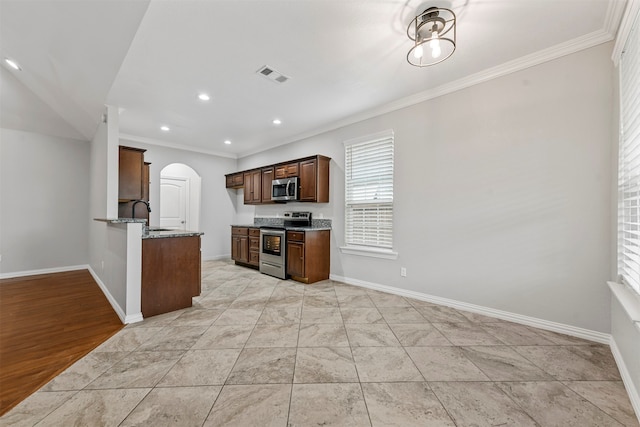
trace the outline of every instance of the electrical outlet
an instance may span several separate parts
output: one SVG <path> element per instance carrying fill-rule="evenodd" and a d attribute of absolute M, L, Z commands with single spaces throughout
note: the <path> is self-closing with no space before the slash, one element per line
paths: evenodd
<path fill-rule="evenodd" d="M 407 276 L 407 272 L 405 267 L 401 267 L 400 275 L 403 277 L 406 277 Z"/>

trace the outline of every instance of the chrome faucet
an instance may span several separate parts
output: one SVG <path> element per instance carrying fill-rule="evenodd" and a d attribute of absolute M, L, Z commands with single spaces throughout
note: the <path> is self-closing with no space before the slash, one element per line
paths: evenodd
<path fill-rule="evenodd" d="M 132 214 L 131 218 L 135 218 L 135 206 L 139 203 L 144 203 L 148 211 L 150 214 L 151 210 L 149 203 L 147 201 L 143 200 L 139 199 L 141 200 L 134 200 L 132 206 Z"/>

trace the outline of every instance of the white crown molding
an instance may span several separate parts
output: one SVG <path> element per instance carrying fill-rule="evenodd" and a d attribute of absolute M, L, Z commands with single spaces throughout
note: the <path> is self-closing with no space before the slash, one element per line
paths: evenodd
<path fill-rule="evenodd" d="M 120 133 L 119 138 L 121 139 L 152 145 L 175 149 L 185 151 L 189 151 L 204 154 L 234 159 L 238 159 L 238 155 L 234 154 L 220 152 L 212 150 L 201 149 L 196 147 L 189 146 L 168 142 L 146 137 L 122 133 Z"/>
<path fill-rule="evenodd" d="M 619 25 L 627 4 L 627 0 L 610 0 L 608 6 L 607 11 L 605 16 L 605 20 L 603 30 L 607 32 L 614 38 L 615 38 L 618 31 Z"/>
<path fill-rule="evenodd" d="M 516 59 L 457 80 L 389 103 L 342 119 L 306 132 L 301 133 L 272 144 L 267 144 L 255 149 L 236 154 L 231 154 L 205 150 L 134 135 L 121 134 L 121 138 L 148 144 L 230 158 L 239 159 L 263 152 L 277 147 L 292 143 L 359 122 L 408 107 L 519 71 L 614 40 L 617 32 L 619 39 L 626 21 L 632 21 L 628 23 L 629 29 L 633 21 L 628 17 L 630 9 L 638 9 L 639 0 L 627 0 L 626 10 L 622 19 L 625 0 L 610 0 L 605 17 L 602 29 L 593 32 L 525 56 Z M 622 18 L 621 31 L 617 31 L 618 24 Z M 614 62 L 616 62 L 614 49 Z"/>
<path fill-rule="evenodd" d="M 612 59 L 616 67 L 618 66 L 625 44 L 636 18 L 640 11 L 640 0 L 627 0 L 626 8 L 618 29 L 615 44 L 613 50 Z"/>
<path fill-rule="evenodd" d="M 574 39 L 479 72 L 461 79 L 392 102 L 345 118 L 322 127 L 297 135 L 279 143 L 261 147 L 261 148 L 240 154 L 239 158 L 259 153 L 276 147 L 305 139 L 349 125 L 424 102 L 442 96 L 525 69 L 611 41 L 615 37 L 606 29 L 602 29 Z M 608 17 L 614 15 L 613 11 L 607 13 L 607 25 L 612 25 L 608 22 L 615 20 Z"/>

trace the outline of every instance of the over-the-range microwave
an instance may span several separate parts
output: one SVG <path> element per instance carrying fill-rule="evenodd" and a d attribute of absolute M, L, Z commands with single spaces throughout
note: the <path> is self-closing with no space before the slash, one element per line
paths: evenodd
<path fill-rule="evenodd" d="M 292 177 L 290 178 L 278 179 L 272 180 L 271 191 L 271 201 L 294 201 L 298 199 L 298 177 Z"/>

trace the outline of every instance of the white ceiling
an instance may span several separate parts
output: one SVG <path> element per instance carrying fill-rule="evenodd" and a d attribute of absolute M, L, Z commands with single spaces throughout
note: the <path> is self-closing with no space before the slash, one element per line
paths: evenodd
<path fill-rule="evenodd" d="M 0 0 L 0 54 L 16 59 L 24 69 L 11 77 L 2 72 L 2 127 L 26 127 L 24 117 L 39 117 L 25 106 L 23 89 L 10 88 L 21 84 L 49 106 L 64 122 L 59 132 L 91 139 L 106 103 L 120 107 L 120 132 L 130 139 L 234 157 L 246 155 L 403 106 L 613 39 L 624 7 L 624 0 L 416 0 L 130 0 L 126 1 Z M 451 58 L 434 67 L 416 68 L 405 62 L 410 43 L 405 29 L 417 11 L 433 5 L 451 7 L 458 15 L 457 50 Z M 255 74 L 262 65 L 267 64 L 291 78 L 280 85 Z M 197 99 L 199 91 L 212 95 L 207 103 Z M 283 121 L 278 127 L 270 122 L 276 117 Z M 171 132 L 160 131 L 161 124 L 171 127 Z M 224 146 L 225 138 L 234 142 Z"/>

